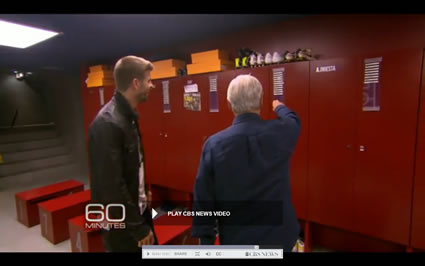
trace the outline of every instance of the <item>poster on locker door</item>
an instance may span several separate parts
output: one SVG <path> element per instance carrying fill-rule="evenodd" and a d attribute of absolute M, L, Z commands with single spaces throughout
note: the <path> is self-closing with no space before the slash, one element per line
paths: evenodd
<path fill-rule="evenodd" d="M 201 111 L 201 96 L 199 92 L 195 93 L 184 93 L 184 108 L 190 111 Z"/>
<path fill-rule="evenodd" d="M 170 105 L 169 92 L 169 81 L 164 81 L 162 82 L 163 92 L 163 112 L 166 113 L 170 113 L 171 111 Z"/>
<path fill-rule="evenodd" d="M 218 98 L 217 83 L 217 75 L 213 75 L 215 76 L 209 76 L 210 90 L 210 112 L 219 112 Z"/>
<path fill-rule="evenodd" d="M 364 66 L 364 74 L 363 97 L 363 104 L 362 111 L 380 111 L 380 77 L 382 57 L 377 58 L 365 59 Z"/>
<path fill-rule="evenodd" d="M 278 100 L 282 102 L 284 102 L 284 101 L 285 79 L 284 78 L 285 69 L 283 68 L 277 68 L 273 69 L 273 98 L 274 100 Z"/>

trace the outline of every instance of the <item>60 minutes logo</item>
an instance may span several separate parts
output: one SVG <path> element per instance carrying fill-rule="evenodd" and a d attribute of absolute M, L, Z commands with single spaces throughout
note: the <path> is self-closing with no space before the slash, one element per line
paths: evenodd
<path fill-rule="evenodd" d="M 87 204 L 85 210 L 85 218 L 87 222 L 85 224 L 86 229 L 103 229 L 107 230 L 114 229 L 125 229 L 126 227 L 124 221 L 126 216 L 125 207 L 123 204 L 110 204 L 106 205 L 106 210 L 104 204 L 93 203 L 91 204 Z M 109 216 L 109 210 L 113 207 L 117 207 L 122 209 L 122 217 L 118 219 L 114 219 Z M 97 218 L 91 218 L 89 214 L 93 214 L 97 215 Z M 95 208 L 93 207 L 101 208 L 96 210 L 90 210 L 90 208 Z"/>

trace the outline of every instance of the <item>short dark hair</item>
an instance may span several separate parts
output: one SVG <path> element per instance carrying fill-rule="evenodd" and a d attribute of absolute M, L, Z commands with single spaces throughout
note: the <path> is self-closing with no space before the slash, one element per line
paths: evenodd
<path fill-rule="evenodd" d="M 117 61 L 114 68 L 114 77 L 116 86 L 118 90 L 122 92 L 126 91 L 131 84 L 134 78 L 139 78 L 144 77 L 145 72 L 153 70 L 153 64 L 149 61 L 143 58 L 134 56 L 125 56 Z"/>

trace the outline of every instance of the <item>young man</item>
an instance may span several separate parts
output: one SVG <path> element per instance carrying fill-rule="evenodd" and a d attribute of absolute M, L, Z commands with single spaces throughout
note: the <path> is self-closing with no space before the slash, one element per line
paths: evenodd
<path fill-rule="evenodd" d="M 125 229 L 118 229 L 102 230 L 105 249 L 109 252 L 140 252 L 141 245 L 149 245 L 157 243 L 152 221 L 150 206 L 150 194 L 147 190 L 144 179 L 144 155 L 138 123 L 137 105 L 148 100 L 149 93 L 154 87 L 150 78 L 150 74 L 153 69 L 152 63 L 142 58 L 131 56 L 127 56 L 119 59 L 114 68 L 114 77 L 116 85 L 116 91 L 112 99 L 101 109 L 92 123 L 89 130 L 89 153 L 91 180 L 91 192 L 92 202 L 100 203 L 105 205 L 113 203 L 118 204 L 123 204 L 125 208 Z M 111 207 L 109 211 L 109 218 L 118 219 L 123 216 L 119 208 Z"/>

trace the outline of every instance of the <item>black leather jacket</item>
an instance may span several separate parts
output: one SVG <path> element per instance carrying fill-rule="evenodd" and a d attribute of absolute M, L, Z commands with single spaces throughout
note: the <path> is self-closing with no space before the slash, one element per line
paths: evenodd
<path fill-rule="evenodd" d="M 126 209 L 126 216 L 124 221 L 126 224 L 126 228 L 125 232 L 129 232 L 136 241 L 143 239 L 151 229 L 144 217 L 141 215 L 138 203 L 139 197 L 139 169 L 141 162 L 139 155 L 139 147 L 142 155 L 144 156 L 140 133 L 138 127 L 138 113 L 132 110 L 127 100 L 117 91 L 114 96 L 99 112 L 89 128 L 89 149 L 91 198 L 92 202 L 105 204 L 114 203 L 120 203 L 125 205 Z M 111 207 L 109 216 L 120 218 L 122 217 L 121 213 L 117 213 L 119 208 Z"/>

